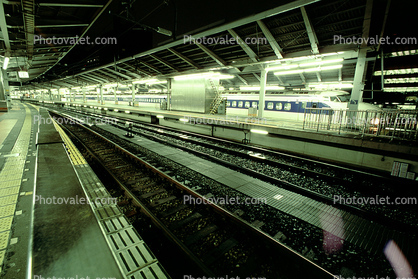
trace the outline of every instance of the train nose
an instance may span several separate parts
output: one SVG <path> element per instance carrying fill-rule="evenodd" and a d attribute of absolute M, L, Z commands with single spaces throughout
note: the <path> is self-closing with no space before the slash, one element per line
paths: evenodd
<path fill-rule="evenodd" d="M 366 103 L 363 102 L 359 103 L 358 110 L 379 110 L 379 107 L 371 104 L 370 103 Z"/>

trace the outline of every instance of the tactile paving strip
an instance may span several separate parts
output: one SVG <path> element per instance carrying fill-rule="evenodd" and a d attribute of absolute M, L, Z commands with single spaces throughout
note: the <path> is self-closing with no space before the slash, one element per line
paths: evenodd
<path fill-rule="evenodd" d="M 1 218 L 9 216 L 13 216 L 15 211 L 16 205 L 17 204 L 9 204 L 11 205 L 1 206 L 0 207 L 0 218 Z"/>
<path fill-rule="evenodd" d="M 8 155 L 3 156 L 5 159 L 5 163 L 2 170 L 0 172 L 0 179 L 1 183 L 0 190 L 0 216 L 0 272 L 4 262 L 7 247 L 9 243 L 11 232 L 18 194 L 20 190 L 21 181 L 27 156 L 29 149 L 30 138 L 32 125 L 32 115 L 30 110 L 25 104 L 25 113 L 26 115 L 21 130 L 12 150 Z"/>
<path fill-rule="evenodd" d="M 122 213 L 116 204 L 104 203 L 103 200 L 112 201 L 113 199 L 104 186 L 97 177 L 87 163 L 84 158 L 69 138 L 58 124 L 54 121 L 54 125 L 64 141 L 68 154 L 88 199 L 89 203 L 104 234 L 115 259 L 124 277 L 132 279 L 141 278 L 154 278 L 159 279 L 170 278 L 156 258 Z"/>

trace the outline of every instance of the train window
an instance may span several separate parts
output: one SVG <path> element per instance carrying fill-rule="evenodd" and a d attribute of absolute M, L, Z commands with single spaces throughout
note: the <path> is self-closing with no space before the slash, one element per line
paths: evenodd
<path fill-rule="evenodd" d="M 231 102 L 229 101 L 227 101 L 227 107 L 231 106 Z"/>
<path fill-rule="evenodd" d="M 236 107 L 237 106 L 237 102 L 235 101 L 232 102 L 232 107 Z"/>
<path fill-rule="evenodd" d="M 257 108 L 258 106 L 257 102 L 252 102 L 252 106 L 253 108 Z"/>
<path fill-rule="evenodd" d="M 239 101 L 238 103 L 238 107 L 243 107 L 243 101 Z"/>
<path fill-rule="evenodd" d="M 283 106 L 282 107 L 282 103 L 276 103 L 276 110 L 282 110 Z"/>
<path fill-rule="evenodd" d="M 284 106 L 284 110 L 289 111 L 291 110 L 291 103 L 286 103 Z"/>
<path fill-rule="evenodd" d="M 330 99 L 330 101 L 335 102 L 339 102 L 339 99 L 335 96 L 331 96 Z"/>
<path fill-rule="evenodd" d="M 305 109 L 307 104 L 307 102 L 302 102 L 302 109 Z"/>
<path fill-rule="evenodd" d="M 245 108 L 249 108 L 250 107 L 250 103 L 251 102 L 247 101 L 245 103 Z"/>
<path fill-rule="evenodd" d="M 274 106 L 273 102 L 268 102 L 267 105 L 267 109 L 273 109 L 273 105 Z"/>

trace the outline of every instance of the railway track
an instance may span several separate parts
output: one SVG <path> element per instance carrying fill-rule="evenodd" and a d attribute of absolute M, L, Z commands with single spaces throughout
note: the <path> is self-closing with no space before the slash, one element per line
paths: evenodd
<path fill-rule="evenodd" d="M 88 135 L 78 136 L 80 142 L 88 142 L 93 138 L 109 142 L 104 146 L 97 142 L 99 155 L 93 155 L 114 178 L 133 202 L 134 207 L 128 207 L 127 212 L 136 216 L 138 211 L 145 211 L 159 226 L 174 234 L 173 241 L 179 244 L 186 245 L 186 254 L 190 253 L 200 261 L 199 266 L 206 272 L 214 270 L 222 270 L 223 274 L 237 274 L 233 271 L 239 271 L 242 276 L 248 276 L 248 266 L 258 267 L 263 266 L 262 270 L 272 272 L 266 277 L 262 271 L 250 274 L 260 274 L 266 278 L 291 278 L 296 277 L 294 273 L 283 277 L 284 266 L 277 267 L 277 263 L 265 260 L 266 256 L 271 254 L 271 250 L 264 250 L 273 243 L 275 248 L 278 242 L 285 244 L 314 262 L 335 274 L 341 274 L 341 270 L 355 270 L 361 274 L 365 274 L 361 266 L 367 266 L 367 272 L 376 268 L 376 274 L 392 274 L 387 262 L 381 255 L 371 256 L 368 252 L 346 242 L 344 251 L 338 254 L 324 252 L 321 242 L 325 240 L 322 230 L 308 224 L 263 204 L 258 204 L 249 206 L 239 205 L 209 205 L 216 208 L 216 213 L 206 214 L 207 206 L 196 206 L 188 207 L 178 202 L 185 199 L 185 194 L 205 199 L 201 194 L 209 193 L 215 197 L 230 196 L 239 197 L 240 193 L 225 187 L 159 156 L 119 139 L 110 133 L 93 126 L 96 132 L 90 131 Z M 227 253 L 202 242 L 201 235 L 206 236 L 209 242 L 213 240 L 214 233 L 213 228 L 217 232 L 223 232 L 219 242 L 225 241 L 231 238 L 238 242 L 232 246 L 239 250 Z M 233 224 L 242 222 L 242 218 L 236 217 L 244 214 L 246 227 L 252 232 L 251 237 L 245 238 L 242 232 L 242 228 L 230 227 L 229 221 L 223 222 L 216 218 L 219 211 L 236 220 Z M 153 173 L 159 173 L 159 177 L 164 177 L 169 182 L 161 183 L 153 182 L 153 175 L 146 173 L 140 165 L 144 165 Z M 114 149 L 116 145 L 103 137 L 119 142 L 116 149 L 123 154 L 122 158 L 116 158 L 108 149 Z M 243 264 L 242 260 L 231 261 L 227 266 L 227 261 L 241 254 L 248 256 Z M 262 241 L 259 245 L 258 234 L 262 231 L 268 242 Z M 201 255 L 218 255 L 214 263 Z M 68 125 L 68 129 L 72 130 L 77 129 L 86 130 L 74 125 Z M 272 258 L 282 260 L 284 256 L 277 252 L 277 256 Z M 172 219 L 174 226 L 170 222 L 169 216 L 177 216 Z M 209 252 L 207 245 L 211 248 L 217 252 Z M 289 253 L 288 248 L 277 245 Z M 228 244 L 218 244 L 222 247 L 229 247 Z M 160 183 L 170 188 L 160 187 Z M 255 259 L 262 258 L 262 263 Z M 223 254 L 226 259 L 218 256 Z M 191 227 L 185 227 L 190 222 Z M 271 277 L 274 272 L 280 272 Z M 85 147 L 87 151 L 92 147 Z M 93 149 L 90 154 L 95 154 Z"/>
<path fill-rule="evenodd" d="M 171 177 L 164 166 L 152 166 L 147 162 L 143 161 L 144 154 L 133 154 L 89 129 L 74 125 L 63 126 L 76 138 L 79 144 L 82 142 L 84 152 L 90 160 L 94 158 L 122 189 L 126 198 L 121 200 L 118 204 L 127 208 L 124 212 L 127 216 L 131 217 L 141 212 L 147 215 L 157 227 L 163 230 L 165 235 L 180 247 L 197 265 L 204 276 L 233 276 L 263 278 L 295 278 L 310 273 L 313 278 L 333 278 L 331 274 L 313 263 L 290 250 L 274 239 L 216 205 L 209 200 L 186 187 Z M 201 201 L 185 203 L 190 200 Z M 276 262 L 280 258 L 280 265 Z"/>
<path fill-rule="evenodd" d="M 188 132 L 175 130 L 157 125 L 141 123 L 133 123 L 133 132 L 139 135 L 192 153 L 241 172 L 249 174 L 259 179 L 319 200 L 323 202 L 362 216 L 366 218 L 403 231 L 409 233 L 416 234 L 418 227 L 417 221 L 418 213 L 414 205 L 393 206 L 388 204 L 377 206 L 366 204 L 355 206 L 334 203 L 334 197 L 365 199 L 376 194 L 393 199 L 404 196 L 410 196 L 417 182 L 402 181 L 402 183 L 392 178 L 379 175 L 342 167 L 261 148 L 249 146 Z M 124 124 L 128 119 L 117 119 L 119 128 L 125 129 Z"/>

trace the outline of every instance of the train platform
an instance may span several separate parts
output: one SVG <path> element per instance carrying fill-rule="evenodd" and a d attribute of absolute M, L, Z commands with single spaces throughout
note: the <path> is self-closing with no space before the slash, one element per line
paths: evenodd
<path fill-rule="evenodd" d="M 70 109 L 75 109 L 104 116 L 118 116 L 151 123 L 157 123 L 164 126 L 231 140 L 244 142 L 285 152 L 347 166 L 365 169 L 375 172 L 390 174 L 395 164 L 400 163 L 408 164 L 408 172 L 418 174 L 418 163 L 416 159 L 418 152 L 418 147 L 414 142 L 400 141 L 390 141 L 386 138 L 372 136 L 367 138 L 362 137 L 358 131 L 327 131 L 303 128 L 303 119 L 295 120 L 272 118 L 265 118 L 261 119 L 230 114 L 224 116 L 187 112 L 160 110 L 159 105 L 134 107 L 127 104 L 116 104 L 109 102 L 103 105 L 96 102 L 66 102 L 45 103 L 48 106 L 60 106 Z M 268 134 L 258 133 L 260 130 Z"/>
<path fill-rule="evenodd" d="M 59 278 L 153 278 L 169 278 L 161 265 L 134 228 L 129 223 L 117 206 L 117 201 L 112 198 L 71 141 L 50 118 L 47 111 L 30 105 L 14 102 L 10 111 L 0 116 L 0 128 L 8 133 L 0 144 L 0 178 L 1 184 L 0 195 L 0 232 L 1 278 Z"/>
<path fill-rule="evenodd" d="M 372 255 L 381 254 L 389 241 L 393 240 L 401 249 L 408 259 L 416 266 L 417 253 L 417 240 L 404 232 L 389 228 L 346 211 L 317 201 L 302 195 L 270 184 L 220 165 L 173 147 L 167 146 L 143 137 L 125 138 L 126 132 L 109 125 L 101 125 L 100 127 L 122 138 L 147 149 L 178 164 L 195 171 L 217 182 L 225 185 L 256 200 L 265 200 L 268 205 L 282 212 L 286 213 L 321 229 L 327 234 L 335 236 L 338 241 L 346 241 L 363 249 Z M 263 223 L 256 220 L 252 225 L 261 227 Z M 279 240 L 283 237 L 282 233 L 274 236 Z"/>

